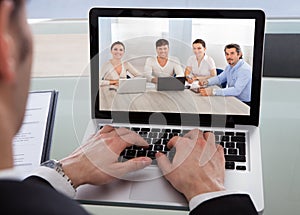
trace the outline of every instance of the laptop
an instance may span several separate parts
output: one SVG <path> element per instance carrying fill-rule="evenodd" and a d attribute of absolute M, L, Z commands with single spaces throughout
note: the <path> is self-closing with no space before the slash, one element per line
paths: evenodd
<path fill-rule="evenodd" d="M 157 87 L 157 91 L 179 91 L 184 90 L 185 86 L 185 77 L 158 77 Z"/>
<path fill-rule="evenodd" d="M 263 212 L 264 206 L 259 121 L 262 71 L 262 55 L 263 51 L 265 18 L 264 12 L 257 10 L 190 9 L 92 8 L 89 13 L 91 68 L 91 118 L 83 141 L 103 126 L 107 124 L 117 127 L 125 127 L 138 133 L 152 145 L 145 155 L 150 157 L 154 154 L 151 151 L 164 150 L 168 156 L 173 153 L 168 152 L 164 144 L 174 135 L 183 135 L 191 129 L 198 128 L 204 131 L 214 132 L 218 144 L 222 144 L 225 149 L 226 168 L 225 187 L 229 190 L 236 190 L 250 195 L 257 210 Z M 218 96 L 206 97 L 194 93 L 189 90 L 157 92 L 153 88 L 150 93 L 145 93 L 141 96 L 132 97 L 132 100 L 121 101 L 121 97 L 115 97 L 112 104 L 104 104 L 110 99 L 98 95 L 106 95 L 99 88 L 99 68 L 104 63 L 103 59 L 110 57 L 109 47 L 111 43 L 119 40 L 125 43 L 126 53 L 123 60 L 138 59 L 141 65 L 150 56 L 155 56 L 155 43 L 157 39 L 164 38 L 168 40 L 170 45 L 170 55 L 178 57 L 182 65 L 193 55 L 191 43 L 199 37 L 207 42 L 207 54 L 213 58 L 217 68 L 225 68 L 227 64 L 224 54 L 224 46 L 229 43 L 238 43 L 242 48 L 244 60 L 250 64 L 252 69 L 252 79 L 251 106 L 246 105 L 235 97 L 222 97 Z M 154 160 L 152 165 L 142 170 L 129 174 L 125 180 L 118 180 L 111 184 L 100 186 L 86 185 L 79 187 L 76 198 L 83 203 L 88 204 L 170 209 L 179 210 L 188 210 L 188 203 L 183 196 L 172 187 L 163 177 Z M 141 152 L 134 148 L 128 148 L 122 153 L 121 160 L 135 156 Z"/>
<path fill-rule="evenodd" d="M 119 82 L 119 86 L 117 90 L 117 93 L 122 94 L 130 94 L 141 93 L 145 92 L 146 88 L 146 78 L 134 78 L 130 79 L 120 79 Z"/>

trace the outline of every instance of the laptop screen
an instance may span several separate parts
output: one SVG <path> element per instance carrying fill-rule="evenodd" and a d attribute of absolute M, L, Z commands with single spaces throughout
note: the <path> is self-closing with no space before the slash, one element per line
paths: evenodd
<path fill-rule="evenodd" d="M 129 112 L 128 120 L 141 119 L 145 121 L 154 113 L 163 113 L 166 119 L 177 121 L 176 117 L 188 116 L 187 118 L 194 116 L 204 116 L 210 118 L 214 116 L 224 116 L 249 124 L 257 124 L 259 108 L 264 20 L 264 15 L 261 11 L 251 10 L 246 11 L 234 10 L 192 10 L 132 9 L 91 9 L 90 16 L 91 50 L 92 101 L 94 105 L 94 117 L 116 117 Z M 179 81 L 179 77 L 184 77 L 186 82 Z"/>

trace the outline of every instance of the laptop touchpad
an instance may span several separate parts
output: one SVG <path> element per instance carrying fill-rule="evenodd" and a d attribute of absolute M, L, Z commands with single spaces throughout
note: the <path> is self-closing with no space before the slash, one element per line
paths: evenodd
<path fill-rule="evenodd" d="M 184 196 L 175 190 L 164 178 L 160 177 L 161 178 L 158 178 L 146 181 L 137 182 L 133 183 L 131 188 L 130 199 L 133 200 L 147 201 L 154 202 L 159 202 L 159 204 L 164 204 L 161 202 L 166 202 L 182 204 L 183 206 L 187 206 L 187 202 Z"/>

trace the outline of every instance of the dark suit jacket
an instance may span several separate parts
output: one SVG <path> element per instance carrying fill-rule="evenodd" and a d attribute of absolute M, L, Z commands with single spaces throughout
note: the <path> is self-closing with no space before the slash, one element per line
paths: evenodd
<path fill-rule="evenodd" d="M 0 180 L 0 214 L 4 214 L 15 215 L 19 214 L 30 215 L 69 215 L 87 215 L 88 213 L 75 201 L 59 193 L 46 181 L 38 177 L 29 177 L 22 182 L 9 180 Z M 255 208 L 249 196 L 240 194 L 235 194 L 216 198 L 206 201 L 193 210 L 189 215 L 198 215 L 202 214 L 217 215 L 257 215 Z"/>
<path fill-rule="evenodd" d="M 244 194 L 231 194 L 233 195 L 228 195 L 208 200 L 197 206 L 194 210 L 190 212 L 190 215 L 223 215 L 256 215 L 258 214 L 249 196 Z"/>
<path fill-rule="evenodd" d="M 30 177 L 22 182 L 18 181 L 6 180 L 0 180 L 0 214 L 7 215 L 63 215 L 86 215 L 88 214 L 76 201 L 72 200 L 65 196 L 59 193 L 46 181 L 40 178 L 36 177 Z"/>

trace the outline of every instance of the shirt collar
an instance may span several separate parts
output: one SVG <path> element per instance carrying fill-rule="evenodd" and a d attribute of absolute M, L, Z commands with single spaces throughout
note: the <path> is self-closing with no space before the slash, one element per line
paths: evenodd
<path fill-rule="evenodd" d="M 239 59 L 239 60 L 236 65 L 232 67 L 230 65 L 231 70 L 233 71 L 237 70 L 240 66 L 242 66 L 244 62 L 243 59 Z"/>
<path fill-rule="evenodd" d="M 0 180 L 8 180 L 6 179 L 15 180 L 22 180 L 22 175 L 21 177 L 20 171 L 19 171 L 14 168 L 12 168 L 8 169 L 0 170 Z"/>

